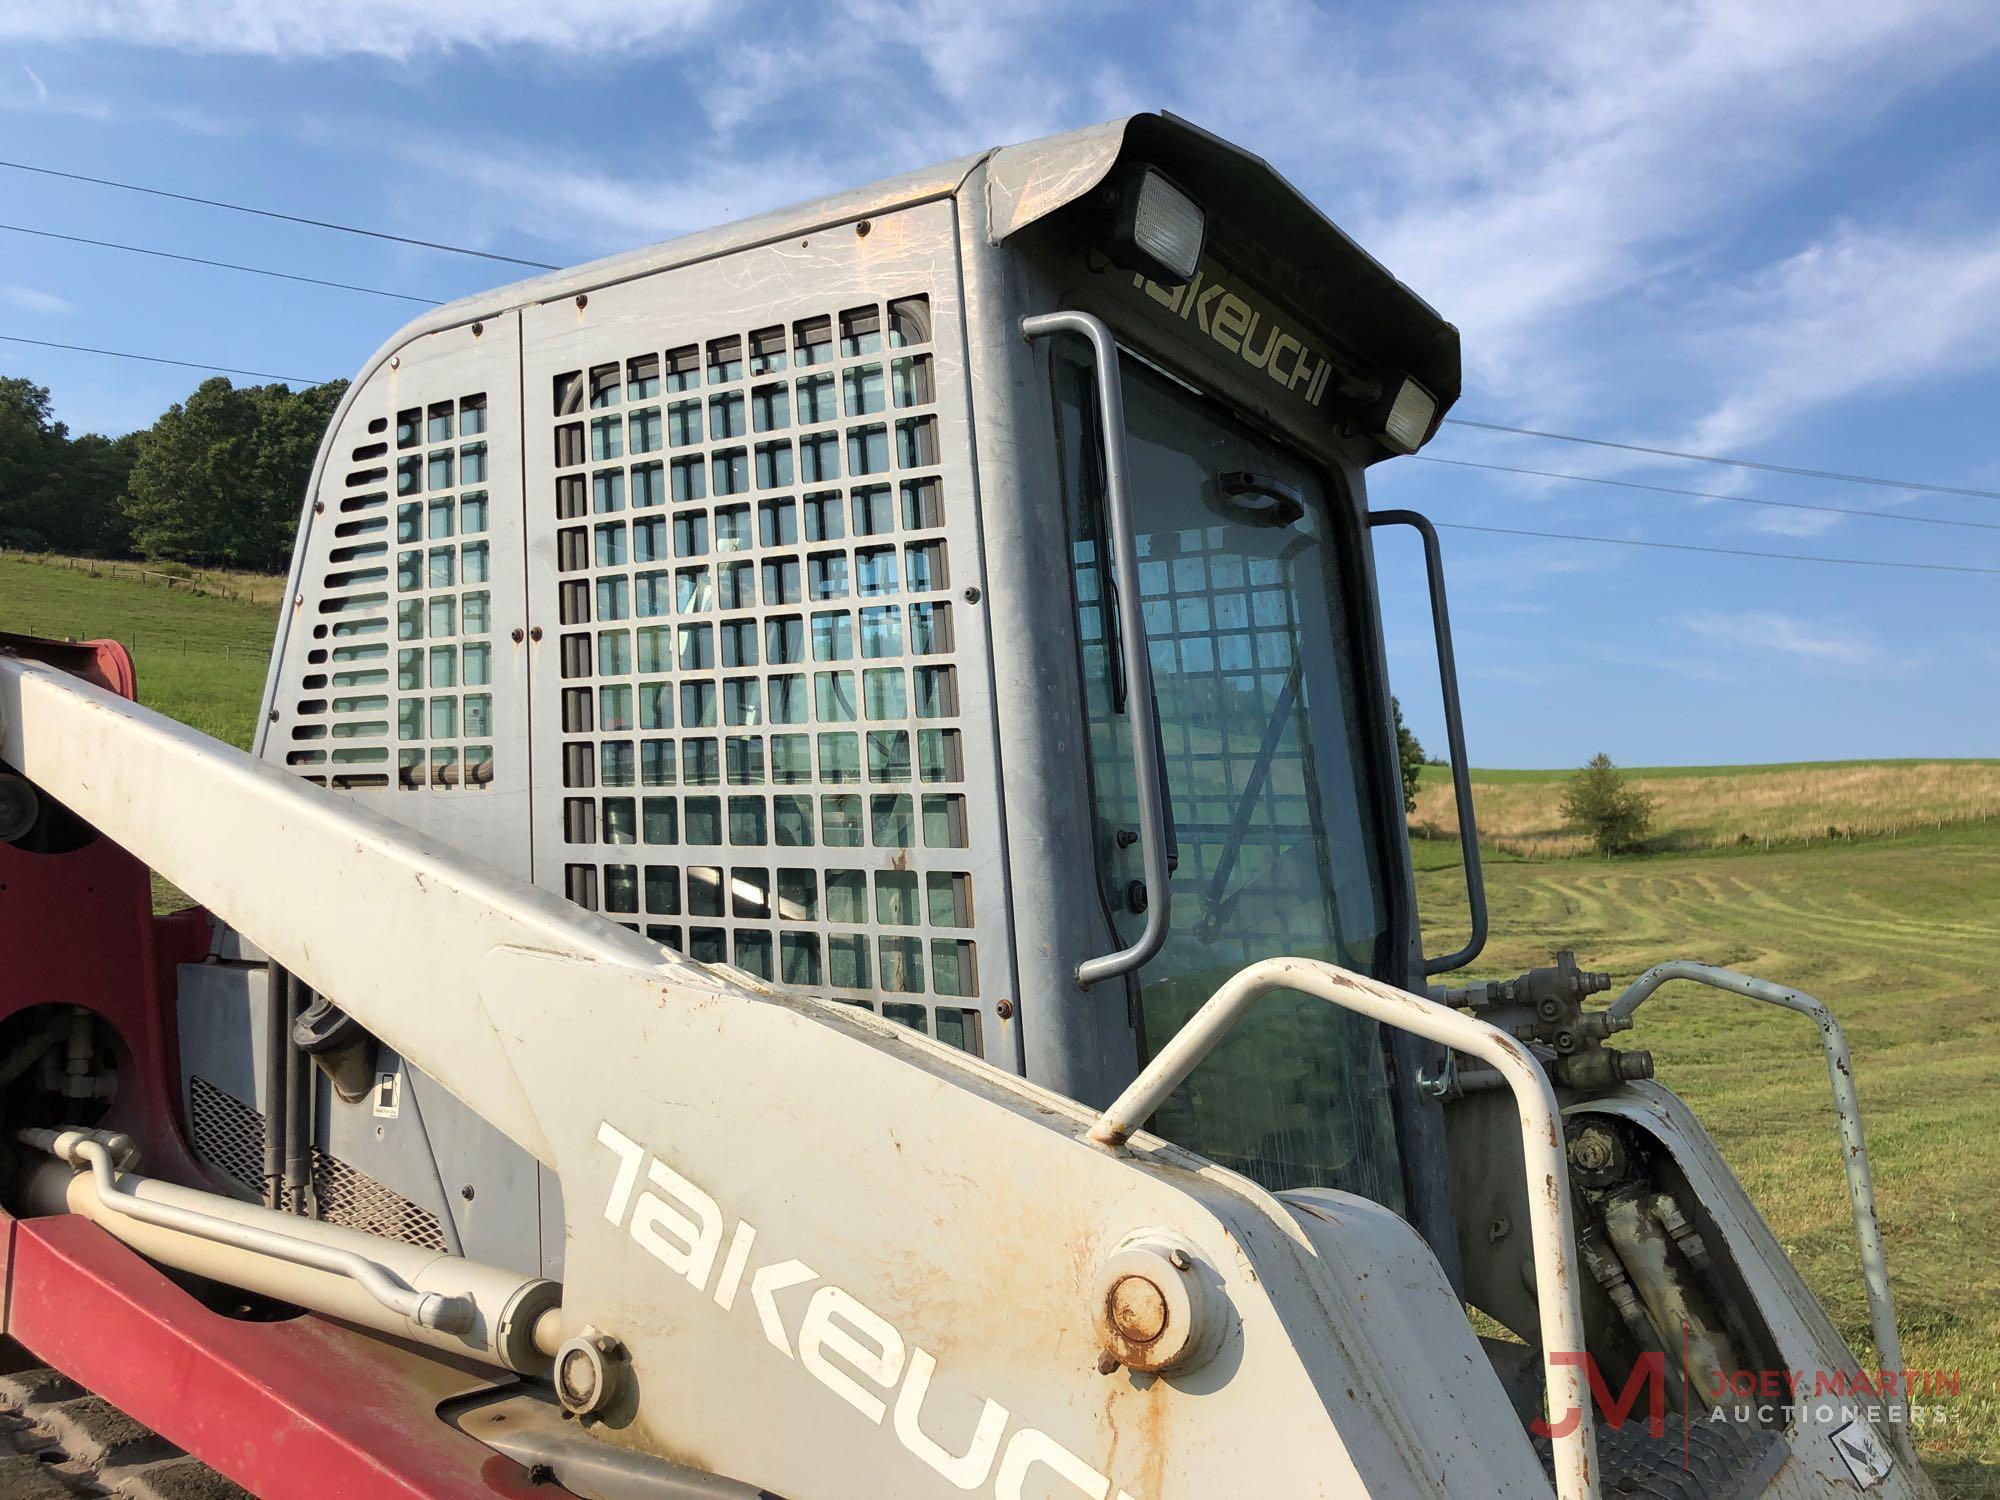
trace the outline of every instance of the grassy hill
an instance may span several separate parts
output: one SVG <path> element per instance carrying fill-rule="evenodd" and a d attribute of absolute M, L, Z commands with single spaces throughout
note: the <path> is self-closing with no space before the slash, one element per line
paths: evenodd
<path fill-rule="evenodd" d="M 1887 835 L 2000 818 L 2000 760 L 1884 760 L 1711 767 L 1630 768 L 1630 782 L 1658 799 L 1649 843 L 1658 852 L 1688 852 L 1729 847 L 1750 848 Z M 1558 806 L 1569 771 L 1473 771 L 1475 807 L 1483 846 L 1529 857 L 1565 857 L 1588 851 L 1588 838 L 1566 827 Z M 1410 824 L 1424 837 L 1457 840 L 1458 826 L 1448 769 L 1426 766 Z"/>
<path fill-rule="evenodd" d="M 133 651 L 141 702 L 218 738 L 246 748 L 250 741 L 276 627 L 281 583 L 266 579 L 268 597 L 259 602 L 223 597 L 133 576 L 130 571 L 100 569 L 97 575 L 30 558 L 0 555 L 0 630 L 59 637 L 116 639 Z"/>

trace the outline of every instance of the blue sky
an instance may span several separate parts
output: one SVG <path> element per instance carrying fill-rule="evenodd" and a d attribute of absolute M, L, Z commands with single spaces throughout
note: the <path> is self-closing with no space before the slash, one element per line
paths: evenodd
<path fill-rule="evenodd" d="M 1467 418 L 2000 491 L 2000 9 L 1950 0 L 1724 5 L 893 4 L 877 0 L 749 7 L 653 0 L 211 0 L 72 0 L 0 9 L 0 157 L 569 264 L 981 148 L 1147 108 L 1169 108 L 1260 152 L 1464 331 Z M 1599 748 L 1630 764 L 2000 754 L 2000 576 L 1821 566 L 1447 531 L 1472 760 L 1501 767 L 1575 763 Z M 170 355 L 313 379 L 348 374 L 419 305 L 150 260 L 0 230 L 0 333 Z M 1399 461 L 1373 470 L 1374 503 L 1414 505 L 1447 522 L 1758 550 L 2000 568 L 2000 531 L 1828 515 Z M 174 250 L 443 299 L 514 278 L 511 268 L 0 169 L 0 222 Z M 1815 482 L 1447 427 L 1430 455 L 1739 495 L 2000 525 L 2000 501 Z M 76 431 L 147 424 L 200 374 L 0 343 L 0 370 L 46 383 Z M 1428 744 L 1443 742 L 1414 546 L 1383 547 L 1393 671 L 1409 717 Z"/>

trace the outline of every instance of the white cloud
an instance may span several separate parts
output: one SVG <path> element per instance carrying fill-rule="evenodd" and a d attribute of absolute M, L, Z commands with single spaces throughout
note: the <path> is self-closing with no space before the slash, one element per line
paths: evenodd
<path fill-rule="evenodd" d="M 468 216 L 494 215 L 495 239 L 529 233 L 558 246 L 602 254 L 713 226 L 993 146 L 1139 108 L 1116 70 L 1072 71 L 1044 65 L 1050 25 L 1063 14 L 1053 0 L 988 0 L 976 8 L 940 0 L 840 0 L 789 25 L 708 38 L 685 74 L 699 115 L 655 174 L 596 171 L 569 152 L 486 138 L 417 138 L 405 154 L 488 190 L 465 195 Z M 322 121 L 309 130 L 319 144 L 345 145 L 354 135 L 348 122 Z M 839 128 L 829 128 L 828 108 L 839 111 Z M 868 107 L 828 101 L 875 101 Z"/>
<path fill-rule="evenodd" d="M 1883 659 L 1885 652 L 1874 639 L 1860 632 L 1816 623 L 1791 615 L 1776 612 L 1730 611 L 1691 614 L 1681 622 L 1686 630 L 1705 640 L 1737 650 L 1775 652 L 1813 662 L 1850 668 L 1871 665 Z"/>
<path fill-rule="evenodd" d="M 39 315 L 59 315 L 75 312 L 75 305 L 62 297 L 30 287 L 14 284 L 0 285 L 0 303 Z"/>
<path fill-rule="evenodd" d="M 406 137 L 400 148 L 405 158 L 429 171 L 445 172 L 467 188 L 455 235 L 464 244 L 519 247 L 525 233 L 578 259 L 589 259 L 725 223 L 828 192 L 842 183 L 812 158 L 782 153 L 763 154 L 752 164 L 727 153 L 705 155 L 682 170 L 655 176 L 614 176 L 579 164 L 574 158 L 520 146 Z M 533 250 L 513 248 L 510 253 L 532 255 Z"/>
<path fill-rule="evenodd" d="M 1688 443 L 1709 451 L 1731 451 L 1801 415 L 1838 401 L 1952 375 L 1969 366 L 2000 364 L 2000 238 L 1991 227 L 1974 233 L 1936 233 L 1904 227 L 1869 230 L 1844 222 L 1815 243 L 1709 303 L 1700 342 L 1720 387 L 1710 408 L 1689 433 Z"/>
<path fill-rule="evenodd" d="M 292 0 L 277 6 L 262 0 L 68 0 L 64 3 L 12 6 L 0 11 L 0 40 L 61 44 L 110 42 L 191 52 L 288 58 L 366 55 L 402 60 L 430 54 L 524 46 L 559 55 L 672 51 L 684 45 L 723 11 L 715 0 L 573 0 L 559 5 L 540 0 Z"/>
<path fill-rule="evenodd" d="M 37 103 L 44 104 L 48 101 L 49 92 L 45 84 L 38 74 L 26 64 L 22 63 L 22 71 L 29 81 L 35 93 Z"/>
<path fill-rule="evenodd" d="M 1786 509 L 1760 508 L 1744 512 L 1749 518 L 1742 529 L 1754 534 L 1794 538 L 1807 538 L 1823 535 L 1840 524 L 1843 518 L 1830 512 Z"/>
<path fill-rule="evenodd" d="M 1796 180 L 1902 96 L 2000 45 L 2000 16 L 1976 0 L 1893 0 L 1866 6 L 1787 3 L 1612 6 L 1575 1 L 1457 9 L 1446 21 L 1433 7 L 1334 13 L 1291 0 L 1241 6 L 1214 1 L 1189 87 L 1208 124 L 1250 143 L 1265 142 L 1280 165 L 1308 163 L 1302 183 L 1392 269 L 1464 329 L 1468 369 L 1498 400 L 1561 409 L 1591 402 L 1627 351 L 1607 349 L 1601 366 L 1582 358 L 1575 315 L 1619 302 L 1677 312 L 1694 270 L 1765 192 Z M 1254 87 L 1242 68 L 1210 66 L 1213 57 L 1255 58 Z"/>

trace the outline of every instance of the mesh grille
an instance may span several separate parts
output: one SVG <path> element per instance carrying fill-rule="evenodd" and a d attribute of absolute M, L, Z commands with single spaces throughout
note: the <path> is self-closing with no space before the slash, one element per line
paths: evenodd
<path fill-rule="evenodd" d="M 315 1150 L 311 1167 L 319 1220 L 436 1251 L 449 1249 L 437 1217 L 344 1162 Z M 252 1193 L 261 1193 L 264 1116 L 198 1076 L 190 1079 L 190 1119 L 195 1151 L 211 1169 Z"/>
<path fill-rule="evenodd" d="M 731 963 L 766 980 L 830 992 L 978 1052 L 980 1010 L 959 675 L 945 525 L 968 497 L 956 491 L 941 444 L 929 298 L 920 294 L 637 352 L 554 375 L 552 396 L 553 502 L 560 619 L 564 890 L 568 897 L 705 962 Z"/>
<path fill-rule="evenodd" d="M 213 1171 L 253 1193 L 262 1192 L 263 1116 L 199 1077 L 190 1079 L 190 1113 L 193 1142 L 197 1153 Z"/>

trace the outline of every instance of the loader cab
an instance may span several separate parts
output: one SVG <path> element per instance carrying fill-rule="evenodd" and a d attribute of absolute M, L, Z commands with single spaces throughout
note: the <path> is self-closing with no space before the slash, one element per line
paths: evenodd
<path fill-rule="evenodd" d="M 1056 943 L 1016 942 L 1021 964 L 1054 950 L 1072 965 L 1139 944 L 1161 902 L 1144 866 L 1148 842 L 1165 842 L 1171 903 L 1159 949 L 1120 975 L 1081 987 L 1047 962 L 1023 992 L 1062 995 L 1062 1015 L 1024 1018 L 1028 1070 L 1091 1102 L 1117 1091 L 1242 964 L 1279 954 L 1326 959 L 1421 992 L 1424 982 L 1364 489 L 1366 467 L 1426 442 L 1459 389 L 1457 333 L 1257 160 L 1170 117 L 1130 121 L 1092 189 L 1026 223 L 995 228 L 1019 261 L 1007 283 L 1021 315 L 1062 307 L 1097 317 L 1114 337 L 1122 423 L 1107 426 L 1095 350 L 1073 334 L 1032 350 L 1023 380 L 1039 394 L 1056 441 L 1042 473 L 1061 497 L 1059 544 L 1020 564 L 1063 600 L 1072 634 L 1019 688 L 1082 764 L 1072 783 L 1054 763 L 1036 769 L 1055 785 L 1057 814 L 1015 842 L 1042 848 L 1041 867 L 1089 871 L 1088 887 L 1042 918 Z M 1449 1241 L 1435 1108 L 1418 1088 L 1426 1050 L 1336 1009 L 1294 996 L 1267 1001 L 1157 1114 L 1155 1130 L 1274 1189 L 1336 1187 L 1398 1208 L 1440 1245 Z M 1137 570 L 1130 596 L 1116 580 L 1106 445 L 1120 444 Z M 989 166 L 988 200 L 1032 213 L 1048 167 L 1002 157 Z M 1129 721 L 1140 706 L 1153 710 L 1153 764 L 1165 821 L 1146 828 Z M 1138 637 L 1151 678 L 1150 705 L 1139 705 L 1123 647 Z M 1134 225 L 1151 225 L 1156 245 L 1135 244 Z M 1017 905 L 1017 923 L 1037 917 L 1032 896 Z"/>
<path fill-rule="evenodd" d="M 971 158 L 490 293 L 428 314 L 387 343 L 351 388 L 324 444 L 305 510 L 260 729 L 260 754 L 696 960 L 874 1013 L 1088 1104 L 1108 1103 L 1225 976 L 1259 957 L 1323 957 L 1414 988 L 1423 981 L 1368 538 L 1364 469 L 1425 440 L 1458 391 L 1457 334 L 1259 161 L 1171 116 L 1144 116 Z M 1437 1120 L 1415 1085 L 1427 1054 L 1333 1008 L 1276 1000 L 1245 1025 L 1155 1120 L 1161 1133 L 1273 1188 L 1338 1187 L 1393 1206 L 1452 1257 Z M 376 1096 L 410 1100 L 398 1117 L 323 1100 L 319 1147 L 495 1261 L 560 1260 L 556 1187 L 422 1076 L 385 1056 Z M 198 1017 L 182 1040 L 189 1095 L 258 1103 L 229 1046 Z M 1087 340 L 1025 331 L 1048 313 L 1085 315 L 1107 334 L 1108 364 Z M 1131 588 L 1113 567 L 1121 525 L 1137 551 Z M 226 1161 L 231 1142 L 195 1131 L 199 1151 Z M 1128 480 L 1121 514 L 1106 482 L 1115 464 Z"/>

